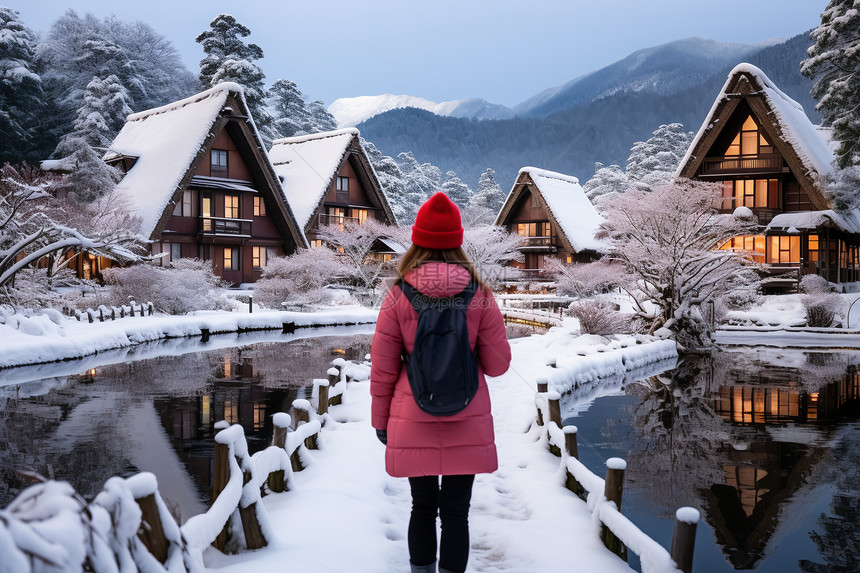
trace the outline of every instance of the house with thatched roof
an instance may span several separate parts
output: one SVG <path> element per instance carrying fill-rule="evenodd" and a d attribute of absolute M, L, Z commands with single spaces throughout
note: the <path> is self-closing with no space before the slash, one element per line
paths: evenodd
<path fill-rule="evenodd" d="M 594 237 L 603 219 L 586 196 L 576 177 L 533 167 L 523 167 L 519 172 L 517 178 L 496 219 L 495 223 L 522 237 L 523 245 L 518 249 L 524 254 L 524 261 L 515 265 L 523 270 L 526 277 L 533 278 L 541 277 L 547 257 L 555 257 L 565 263 L 593 261 L 609 249 L 609 244 Z"/>
<path fill-rule="evenodd" d="M 396 219 L 384 194 L 375 172 L 361 144 L 359 131 L 354 128 L 343 129 L 275 140 L 269 153 L 275 171 L 280 178 L 286 199 L 311 246 L 319 246 L 322 242 L 316 232 L 323 227 L 351 223 L 360 224 L 371 218 L 388 225 L 396 225 Z M 400 246 L 389 248 L 389 238 L 383 248 L 396 252 Z"/>
<path fill-rule="evenodd" d="M 728 214 L 739 207 L 749 208 L 756 216 L 761 226 L 757 235 L 738 237 L 723 247 L 749 251 L 755 260 L 765 265 L 769 275 L 763 286 L 775 288 L 794 286 L 802 274 L 817 273 L 835 283 L 860 281 L 860 212 L 835 212 L 825 192 L 824 180 L 833 173 L 833 154 L 829 131 L 813 124 L 800 105 L 785 94 L 757 67 L 743 62 L 732 70 L 676 172 L 677 176 L 721 183 L 723 189 L 720 210 Z"/>
<path fill-rule="evenodd" d="M 124 174 L 116 189 L 117 195 L 142 222 L 142 234 L 151 241 L 151 254 L 161 255 L 160 265 L 184 257 L 193 257 L 211 261 L 216 274 L 234 285 L 258 280 L 269 256 L 292 253 L 297 247 L 307 247 L 307 241 L 283 195 L 279 181 L 250 115 L 241 86 L 234 83 L 222 83 L 191 97 L 157 108 L 130 115 L 103 158 L 106 162 L 119 168 Z"/>

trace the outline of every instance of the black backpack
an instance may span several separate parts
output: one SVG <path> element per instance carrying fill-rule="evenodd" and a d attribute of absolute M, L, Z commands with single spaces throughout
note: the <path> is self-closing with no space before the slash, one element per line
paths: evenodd
<path fill-rule="evenodd" d="M 477 289 L 477 284 L 472 280 L 463 291 L 450 297 L 434 298 L 423 294 L 403 280 L 399 286 L 418 314 L 418 323 L 412 354 L 403 353 L 408 378 L 416 403 L 424 412 L 439 416 L 450 416 L 463 410 L 477 393 L 478 385 L 477 345 L 474 353 L 470 348 L 466 317 L 466 310 Z"/>

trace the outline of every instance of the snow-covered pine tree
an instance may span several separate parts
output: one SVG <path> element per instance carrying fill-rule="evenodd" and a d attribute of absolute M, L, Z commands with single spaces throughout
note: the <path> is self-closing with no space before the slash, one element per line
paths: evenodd
<path fill-rule="evenodd" d="M 842 212 L 846 212 L 856 208 L 860 208 L 860 165 L 849 165 L 836 171 L 827 177 L 826 184 L 827 193 L 835 210 Z"/>
<path fill-rule="evenodd" d="M 67 137 L 61 141 L 54 154 L 56 158 L 61 158 L 65 164 L 73 166 L 73 170 L 69 173 L 64 175 L 59 187 L 65 189 L 74 199 L 83 203 L 88 203 L 94 201 L 110 192 L 121 178 L 120 172 L 116 169 L 107 165 L 102 159 L 102 154 L 95 151 L 86 140 L 79 137 Z"/>
<path fill-rule="evenodd" d="M 468 185 L 459 178 L 453 170 L 446 173 L 446 178 L 442 185 L 440 190 L 446 194 L 460 209 L 465 209 L 469 202 L 472 196 L 472 192 Z"/>
<path fill-rule="evenodd" d="M 411 224 L 414 220 L 418 207 L 423 201 L 409 194 L 404 182 L 404 176 L 399 166 L 393 158 L 383 155 L 374 144 L 361 138 L 361 144 L 376 174 L 385 195 L 398 223 L 403 224 Z"/>
<path fill-rule="evenodd" d="M 107 148 L 124 124 L 127 116 L 133 112 L 128 103 L 129 96 L 125 88 L 116 75 L 110 75 L 103 80 L 96 77 L 88 84 L 84 96 L 83 104 L 79 109 L 73 126 L 73 130 L 67 137 L 81 139 L 94 148 Z"/>
<path fill-rule="evenodd" d="M 0 7 L 0 133 L 5 134 L 0 140 L 0 164 L 7 162 L 19 162 L 35 158 L 30 156 L 35 136 L 38 118 L 42 105 L 42 90 L 41 77 L 35 72 L 36 40 L 34 33 L 20 21 L 18 12 L 6 7 Z"/>
<path fill-rule="evenodd" d="M 196 41 L 201 44 L 206 55 L 200 62 L 199 81 L 207 88 L 222 82 L 235 82 L 243 87 L 244 95 L 253 119 L 264 139 L 268 145 L 274 134 L 271 131 L 271 118 L 265 106 L 266 90 L 264 84 L 265 74 L 253 61 L 263 58 L 263 51 L 257 44 L 245 44 L 242 38 L 249 36 L 251 31 L 230 15 L 220 14 L 210 24 L 210 28 L 197 36 Z"/>
<path fill-rule="evenodd" d="M 497 213 L 501 208 L 506 198 L 506 194 L 495 180 L 495 171 L 488 167 L 481 175 L 477 184 L 477 188 L 470 200 L 470 206 L 478 206 L 486 208 Z"/>
<path fill-rule="evenodd" d="M 821 112 L 824 124 L 832 126 L 835 138 L 839 143 L 836 162 L 839 166 L 860 165 L 860 88 L 860 2 L 856 0 L 831 0 L 821 15 L 821 24 L 811 32 L 810 36 L 814 43 L 808 50 L 808 58 L 801 63 L 801 72 L 806 76 L 816 80 L 811 93 L 818 101 L 816 108 Z"/>
<path fill-rule="evenodd" d="M 133 100 L 128 103 L 136 111 L 152 108 L 187 97 L 201 89 L 197 79 L 183 64 L 178 52 L 171 42 L 142 22 L 125 23 L 112 16 L 101 21 L 90 14 L 80 17 L 73 10 L 69 10 L 56 20 L 37 46 L 37 58 L 48 110 L 44 113 L 40 132 L 41 160 L 55 149 L 60 138 L 70 132 L 78 110 L 82 104 L 86 87 L 93 77 L 104 78 L 112 74 L 116 75 L 131 93 Z"/>
<path fill-rule="evenodd" d="M 655 185 L 671 181 L 680 162 L 686 153 L 692 141 L 693 133 L 684 131 L 684 127 L 681 123 L 661 124 L 647 141 L 634 143 L 627 161 L 626 174 L 627 178 L 638 186 L 647 189 Z"/>
<path fill-rule="evenodd" d="M 620 166 L 614 165 L 604 166 L 601 162 L 596 162 L 594 175 L 583 187 L 585 194 L 596 208 L 600 210 L 602 205 L 607 201 L 620 194 L 625 192 L 630 184 L 627 176 Z"/>
<path fill-rule="evenodd" d="M 272 128 L 277 137 L 288 137 L 334 130 L 337 126 L 335 119 L 326 109 L 323 102 L 315 101 L 307 104 L 302 93 L 294 82 L 279 78 L 268 91 L 268 100 L 269 106 L 272 111 Z"/>

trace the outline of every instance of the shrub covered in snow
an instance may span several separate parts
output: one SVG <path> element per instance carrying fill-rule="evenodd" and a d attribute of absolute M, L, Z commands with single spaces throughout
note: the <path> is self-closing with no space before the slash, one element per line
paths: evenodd
<path fill-rule="evenodd" d="M 624 333 L 629 333 L 634 330 L 631 316 L 618 312 L 609 302 L 593 299 L 573 303 L 570 307 L 571 314 L 579 320 L 581 332 L 585 334 L 593 334 L 600 335 Z"/>
<path fill-rule="evenodd" d="M 111 304 L 118 306 L 134 300 L 139 303 L 152 302 L 156 310 L 170 314 L 182 314 L 197 310 L 227 309 L 227 302 L 217 289 L 223 286 L 220 278 L 215 275 L 209 262 L 196 259 L 184 258 L 173 262 L 169 268 L 143 264 L 125 268 L 111 268 L 104 271 L 105 284 L 111 286 L 110 293 Z"/>
<path fill-rule="evenodd" d="M 301 249 L 291 256 L 270 258 L 261 278 L 255 283 L 254 298 L 255 302 L 265 308 L 280 309 L 283 302 L 294 304 L 329 304 L 334 302 L 334 291 L 323 288 L 344 272 L 343 265 L 334 252 L 326 247 L 317 247 L 309 249 Z"/>
<path fill-rule="evenodd" d="M 800 288 L 804 294 L 803 303 L 806 310 L 807 326 L 814 327 L 830 327 L 834 325 L 835 318 L 840 314 L 840 297 L 834 293 L 833 285 L 820 275 L 806 275 L 801 279 Z"/>
<path fill-rule="evenodd" d="M 624 272 L 619 263 L 609 259 L 601 259 L 590 264 L 578 263 L 566 264 L 555 258 L 548 258 L 546 264 L 546 270 L 554 276 L 556 284 L 556 291 L 558 295 L 585 297 L 601 293 L 607 293 L 619 286 L 619 281 L 624 279 Z"/>

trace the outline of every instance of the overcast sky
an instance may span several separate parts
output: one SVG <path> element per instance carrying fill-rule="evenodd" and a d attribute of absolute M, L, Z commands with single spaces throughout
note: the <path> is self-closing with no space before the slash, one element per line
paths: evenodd
<path fill-rule="evenodd" d="M 259 63 L 269 83 L 282 78 L 294 81 L 307 98 L 331 103 L 337 98 L 388 93 L 417 96 L 438 102 L 477 97 L 511 107 L 540 92 L 617 61 L 635 51 L 686 37 L 699 36 L 723 42 L 754 43 L 793 36 L 816 27 L 828 0 L 408 0 L 249 0 L 226 2 L 211 0 L 147 0 L 132 2 L 85 0 L 6 0 L 32 30 L 43 33 L 69 8 L 103 18 L 112 14 L 125 21 L 144 21 L 173 42 L 189 68 L 196 73 L 204 52 L 194 40 L 219 13 L 229 13 L 252 31 L 246 42 L 259 44 L 266 56 Z"/>

